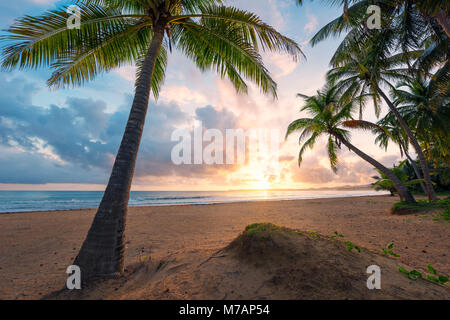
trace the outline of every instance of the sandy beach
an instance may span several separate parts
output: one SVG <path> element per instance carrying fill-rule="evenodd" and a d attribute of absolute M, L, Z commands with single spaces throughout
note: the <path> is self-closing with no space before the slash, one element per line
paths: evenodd
<path fill-rule="evenodd" d="M 126 266 L 149 259 L 156 261 L 177 260 L 179 272 L 191 263 L 204 260 L 231 242 L 251 223 L 266 222 L 301 230 L 313 230 L 325 235 L 331 235 L 335 230 L 345 235 L 345 239 L 377 253 L 390 242 L 395 242 L 395 250 L 400 256 L 396 261 L 425 272 L 427 264 L 431 264 L 442 274 L 450 275 L 450 236 L 447 223 L 432 221 L 432 214 L 393 215 L 388 211 L 397 198 L 386 196 L 348 198 L 282 201 L 274 201 L 201 205 L 146 207 L 132 207 L 129 212 L 126 233 L 127 241 Z M 71 264 L 80 247 L 95 214 L 95 210 L 77 210 L 73 211 L 37 212 L 9 214 L 0 214 L 0 299 L 38 299 L 63 287 L 66 278 L 65 269 Z"/>

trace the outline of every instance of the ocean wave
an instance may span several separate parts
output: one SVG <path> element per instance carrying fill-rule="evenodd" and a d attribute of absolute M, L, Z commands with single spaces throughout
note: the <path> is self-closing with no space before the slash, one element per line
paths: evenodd
<path fill-rule="evenodd" d="M 152 197 L 138 198 L 134 198 L 136 199 L 131 198 L 130 201 L 141 201 L 168 200 L 183 200 L 194 199 L 192 200 L 207 199 L 212 197 L 210 196 L 173 196 L 171 197 Z"/>
<path fill-rule="evenodd" d="M 384 193 L 378 193 L 372 190 L 348 191 L 299 191 L 295 192 L 291 191 L 266 191 L 263 195 L 259 192 L 244 191 L 244 193 L 234 192 L 173 192 L 167 191 L 131 192 L 129 206 L 145 206 L 202 204 L 215 203 L 225 203 L 236 202 L 282 200 L 309 199 L 362 196 L 369 195 L 380 195 Z M 34 192 L 8 191 L 6 192 L 0 192 L 0 212 L 13 212 L 46 211 L 96 208 L 101 200 L 103 193 L 95 191 L 91 192 L 84 192 L 44 191 Z"/>

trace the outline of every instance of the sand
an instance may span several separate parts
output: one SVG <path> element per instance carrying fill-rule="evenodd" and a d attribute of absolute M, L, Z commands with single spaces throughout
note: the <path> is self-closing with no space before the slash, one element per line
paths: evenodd
<path fill-rule="evenodd" d="M 206 288 L 217 288 L 220 276 L 219 271 L 232 274 L 235 270 L 244 268 L 240 261 L 218 258 L 209 258 L 232 242 L 249 224 L 257 222 L 268 222 L 300 230 L 313 230 L 327 236 L 336 231 L 345 235 L 345 239 L 378 254 L 385 245 L 393 240 L 395 244 L 394 251 L 400 254 L 400 258 L 390 259 L 391 269 L 400 264 L 425 272 L 427 264 L 431 264 L 442 274 L 450 275 L 450 236 L 447 223 L 433 221 L 430 213 L 399 216 L 390 214 L 389 209 L 397 199 L 387 196 L 350 198 L 253 202 L 224 204 L 130 208 L 126 233 L 127 237 L 126 263 L 129 277 L 140 279 L 140 286 L 129 287 L 132 282 L 120 280 L 108 284 L 109 291 L 98 291 L 91 298 L 110 298 L 171 299 L 208 298 Z M 71 264 L 83 241 L 96 210 L 78 210 L 71 211 L 0 214 L 0 299 L 39 299 L 61 288 L 65 284 L 67 266 Z M 209 298 L 302 298 L 302 296 L 286 296 L 289 292 L 280 291 L 272 296 L 266 292 L 258 293 L 242 290 L 226 296 L 225 287 L 221 291 L 213 290 Z M 154 290 L 149 290 L 149 285 L 141 286 L 151 280 Z M 153 270 L 165 269 L 164 273 L 155 274 Z M 137 269 L 146 268 L 146 272 L 133 272 Z M 409 293 L 398 298 L 413 298 Z M 115 288 L 111 289 L 112 284 L 126 289 Z M 203 274 L 193 275 L 201 269 Z M 244 281 L 236 275 L 236 281 Z M 119 291 L 114 297 L 111 291 Z M 246 296 L 240 297 L 243 292 Z"/>

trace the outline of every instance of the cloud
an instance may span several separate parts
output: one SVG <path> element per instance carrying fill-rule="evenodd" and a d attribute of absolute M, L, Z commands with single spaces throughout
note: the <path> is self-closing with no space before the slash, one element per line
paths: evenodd
<path fill-rule="evenodd" d="M 286 2 L 278 0 L 248 0 L 244 1 L 236 0 L 229 0 L 228 4 L 235 7 L 242 8 L 251 12 L 256 12 L 261 18 L 265 22 L 276 28 L 278 30 L 282 30 L 286 23 L 285 18 L 280 9 L 286 8 Z"/>
<path fill-rule="evenodd" d="M 107 113 L 108 107 L 104 101 L 99 100 L 68 97 L 63 105 L 38 106 L 32 105 L 32 98 L 37 89 L 33 84 L 22 78 L 10 80 L 0 77 L 0 183 L 28 183 L 32 184 L 53 183 L 82 183 L 101 184 L 107 181 L 128 117 L 132 96 L 126 95 L 124 104 L 114 113 Z M 171 132 L 180 127 L 192 127 L 194 120 L 202 121 L 205 128 L 227 129 L 236 127 L 238 122 L 236 115 L 230 111 L 217 109 L 210 105 L 196 108 L 194 117 L 183 112 L 178 104 L 166 102 L 157 103 L 151 102 L 136 167 L 136 182 L 148 183 L 148 177 L 214 177 L 221 171 L 234 169 L 211 166 L 175 166 L 171 160 L 171 151 L 176 142 L 171 141 Z M 156 183 L 164 183 L 159 178 Z"/>
<path fill-rule="evenodd" d="M 202 121 L 204 128 L 213 128 L 223 130 L 237 128 L 238 120 L 235 114 L 223 108 L 220 112 L 210 105 L 209 105 L 204 107 L 196 109 L 196 118 L 200 121 Z"/>
<path fill-rule="evenodd" d="M 199 92 L 192 90 L 186 86 L 174 85 L 168 85 L 163 87 L 160 95 L 160 99 L 167 102 L 171 102 L 176 103 L 181 105 L 188 104 L 204 105 L 208 103 L 206 96 Z"/>
<path fill-rule="evenodd" d="M 357 185 L 364 184 L 368 184 L 370 180 L 370 175 L 374 173 L 374 171 L 372 167 L 361 160 L 353 161 L 344 160 L 342 159 L 338 166 L 338 170 L 336 174 L 331 170 L 329 166 L 325 166 L 319 162 L 317 158 L 313 158 L 312 161 L 303 161 L 301 167 L 298 167 L 297 161 L 293 161 L 288 170 L 292 172 L 292 177 L 293 181 L 300 182 L 306 184 L 318 185 L 349 184 L 353 184 Z M 321 158 L 321 160 L 325 160 L 325 158 Z"/>
<path fill-rule="evenodd" d="M 313 33 L 317 28 L 318 24 L 318 19 L 315 15 L 311 14 L 307 14 L 308 20 L 308 21 L 304 27 L 304 31 L 305 31 L 309 34 Z"/>
<path fill-rule="evenodd" d="M 115 71 L 119 76 L 128 81 L 130 81 L 134 83 L 136 79 L 136 67 L 134 66 L 125 66 L 117 69 Z"/>
<path fill-rule="evenodd" d="M 371 177 L 376 174 L 374 167 L 348 150 L 343 148 L 338 153 L 338 170 L 336 174 L 331 170 L 324 141 L 323 148 L 319 140 L 314 150 L 305 154 L 300 167 L 298 165 L 297 158 L 293 159 L 289 165 L 284 167 L 284 175 L 289 176 L 295 182 L 310 185 L 324 186 L 343 185 L 364 185 L 372 182 Z M 385 155 L 383 156 L 374 156 L 375 159 L 387 167 L 391 167 L 401 159 L 395 155 Z"/>
<path fill-rule="evenodd" d="M 274 77 L 278 78 L 286 76 L 292 74 L 295 70 L 297 66 L 297 62 L 293 61 L 292 57 L 288 55 L 284 54 L 274 53 L 267 58 L 266 61 L 268 61 L 268 68 L 274 75 Z"/>
<path fill-rule="evenodd" d="M 4 73 L 0 79 L 0 145 L 2 154 L 0 158 L 0 181 L 16 181 L 35 183 L 51 181 L 77 183 L 105 183 L 122 136 L 132 99 L 132 95 L 126 95 L 121 107 L 117 108 L 123 93 L 132 91 L 136 68 L 126 66 L 113 71 L 113 76 L 106 75 L 82 88 L 69 91 L 61 90 L 54 94 L 42 89 L 42 85 L 50 73 L 49 69 L 27 72 L 25 79 L 5 80 L 9 76 Z M 169 58 L 167 79 L 157 104 L 151 103 L 136 169 L 136 183 L 180 186 L 198 184 L 199 179 L 211 179 L 211 186 L 220 183 L 224 186 L 228 181 L 226 175 L 233 168 L 196 166 L 176 167 L 170 163 L 170 134 L 174 128 L 185 127 L 191 128 L 195 120 L 201 120 L 206 128 L 227 128 L 238 126 L 244 129 L 257 128 L 277 128 L 284 134 L 288 123 L 302 115 L 298 113 L 298 106 L 302 102 L 294 97 L 297 92 L 312 94 L 322 86 L 328 62 L 336 45 L 328 42 L 317 47 L 305 49 L 308 59 L 307 63 L 299 62 L 299 67 L 287 56 L 276 54 L 264 54 L 264 61 L 278 84 L 278 101 L 262 94 L 259 88 L 248 80 L 249 95 L 237 94 L 229 81 L 216 76 L 215 72 L 201 72 L 194 63 L 175 50 Z M 231 4 L 256 13 L 266 22 L 275 27 L 284 34 L 297 41 L 304 40 L 319 27 L 316 22 L 340 13 L 323 8 L 304 18 L 306 11 L 295 6 L 292 0 L 256 0 L 240 1 L 232 0 Z M 292 168 L 283 172 L 288 184 L 295 172 L 295 181 L 302 181 L 301 172 L 305 174 L 304 180 L 313 181 L 330 179 L 335 183 L 339 182 L 327 165 L 325 155 L 320 155 L 320 163 L 304 164 L 304 168 L 311 168 L 311 172 L 299 170 L 296 164 L 298 145 L 294 143 L 284 148 L 290 153 L 282 158 L 283 167 L 293 164 Z M 44 0 L 18 0 L 14 1 L 3 1 L 0 14 L 5 28 L 10 21 L 25 14 L 38 15 L 58 1 Z M 342 166 L 342 175 L 348 171 L 348 179 L 352 179 L 356 156 L 349 156 L 344 159 L 348 168 Z M 244 173 L 238 175 L 243 183 L 251 176 Z M 39 87 L 29 81 L 34 78 L 38 80 Z M 354 136 L 356 142 L 363 135 L 359 133 Z M 385 153 L 371 150 L 379 157 Z M 263 172 L 265 168 L 250 170 Z"/>
<path fill-rule="evenodd" d="M 15 148 L 11 148 L 0 145 L 0 183 L 11 184 L 32 184 L 55 183 L 74 183 L 78 184 L 85 183 L 96 183 L 100 181 L 103 183 L 105 179 L 99 179 L 99 177 L 105 177 L 106 174 L 102 168 L 94 168 L 86 169 L 76 164 L 68 163 L 64 165 L 60 165 L 56 162 L 45 158 L 38 153 L 29 152 Z"/>

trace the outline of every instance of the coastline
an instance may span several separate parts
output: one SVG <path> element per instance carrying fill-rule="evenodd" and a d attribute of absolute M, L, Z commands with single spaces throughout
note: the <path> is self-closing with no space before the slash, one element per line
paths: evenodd
<path fill-rule="evenodd" d="M 377 253 L 390 242 L 395 242 L 395 250 L 401 257 L 395 260 L 423 272 L 429 263 L 445 275 L 450 273 L 449 253 L 450 249 L 450 237 L 447 224 L 434 222 L 430 213 L 400 216 L 390 214 L 389 209 L 399 198 L 386 196 L 369 196 L 365 197 L 270 201 L 198 205 L 130 207 L 126 230 L 127 244 L 125 263 L 128 267 L 146 257 L 155 261 L 175 261 L 181 266 L 188 266 L 205 260 L 215 252 L 226 246 L 242 232 L 247 225 L 257 222 L 268 222 L 301 230 L 314 230 L 328 237 L 336 230 L 345 235 L 345 239 Z M 38 299 L 61 288 L 65 282 L 67 266 L 71 265 L 83 241 L 95 213 L 95 209 L 85 210 L 34 212 L 0 215 L 0 272 L 2 280 L 0 284 L 0 299 Z"/>
<path fill-rule="evenodd" d="M 372 197 L 383 197 L 388 195 L 388 193 L 378 192 L 378 195 L 347 195 L 325 196 L 321 197 L 315 196 L 301 198 L 263 199 L 234 200 L 233 200 L 191 203 L 181 203 L 159 204 L 131 205 L 129 205 L 129 208 L 161 207 L 180 206 L 212 205 L 228 204 L 235 203 L 265 202 L 274 201 L 296 201 L 303 200 L 326 199 L 342 199 L 349 198 Z M 18 211 L 0 211 L 0 215 L 5 214 L 37 213 L 42 212 L 67 212 L 74 211 L 95 210 L 98 206 L 92 207 L 86 207 L 70 209 L 56 209 L 52 210 L 46 209 L 40 210 Z"/>

